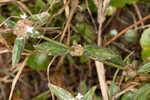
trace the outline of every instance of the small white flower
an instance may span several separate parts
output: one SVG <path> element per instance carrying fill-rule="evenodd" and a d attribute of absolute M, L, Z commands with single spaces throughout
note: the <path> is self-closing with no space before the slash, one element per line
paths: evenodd
<path fill-rule="evenodd" d="M 32 33 L 33 33 L 33 27 L 27 26 L 26 29 L 27 27 L 26 31 Z"/>
<path fill-rule="evenodd" d="M 22 15 L 19 16 L 23 19 L 27 18 L 27 15 L 25 13 Z"/>
<path fill-rule="evenodd" d="M 76 98 L 80 99 L 79 100 L 83 98 L 83 95 L 80 93 L 78 93 L 76 97 Z"/>

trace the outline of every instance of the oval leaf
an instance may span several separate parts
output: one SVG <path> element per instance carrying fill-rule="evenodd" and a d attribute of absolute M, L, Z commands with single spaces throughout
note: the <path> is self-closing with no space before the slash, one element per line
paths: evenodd
<path fill-rule="evenodd" d="M 140 39 L 140 44 L 142 48 L 149 47 L 150 47 L 150 28 L 144 30 Z"/>
<path fill-rule="evenodd" d="M 89 45 L 84 47 L 85 55 L 89 56 L 91 59 L 98 60 L 105 60 L 110 59 L 116 57 L 116 55 L 112 50 L 105 48 L 104 48 L 97 46 Z"/>
<path fill-rule="evenodd" d="M 136 40 L 136 36 L 137 34 L 135 30 L 131 29 L 127 31 L 124 36 L 125 40 L 129 42 L 132 42 Z"/>
<path fill-rule="evenodd" d="M 17 37 L 15 41 L 13 50 L 12 59 L 12 64 L 13 66 L 17 64 L 18 64 L 18 63 L 20 59 L 21 53 L 24 47 L 24 44 L 25 40 L 23 38 Z"/>
<path fill-rule="evenodd" d="M 68 50 L 70 49 L 66 48 L 60 44 L 58 43 L 45 42 L 40 44 L 35 48 L 41 51 L 47 52 L 49 55 L 57 56 L 66 54 L 70 51 Z"/>
<path fill-rule="evenodd" d="M 60 100 L 68 100 L 75 97 L 72 96 L 72 94 L 65 90 L 55 85 L 51 84 L 48 85 L 48 86 L 51 92 L 55 94 Z"/>
<path fill-rule="evenodd" d="M 50 61 L 51 57 L 49 56 L 45 53 L 37 53 L 39 54 L 35 54 L 31 56 L 30 56 L 27 62 L 27 65 L 33 69 L 37 70 L 46 69 Z"/>

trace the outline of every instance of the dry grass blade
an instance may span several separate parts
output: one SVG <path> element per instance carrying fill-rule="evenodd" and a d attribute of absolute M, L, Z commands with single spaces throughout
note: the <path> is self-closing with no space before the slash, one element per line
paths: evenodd
<path fill-rule="evenodd" d="M 68 27 L 69 27 L 71 20 L 76 9 L 78 5 L 79 1 L 77 0 L 73 0 L 72 3 L 73 7 L 72 5 L 72 9 L 67 21 L 66 25 L 62 34 L 61 38 L 60 39 L 60 43 L 62 41 L 64 37 Z"/>
<path fill-rule="evenodd" d="M 15 2 L 23 9 L 31 15 L 32 15 L 32 13 L 28 8 L 26 5 L 19 1 Z"/>
<path fill-rule="evenodd" d="M 97 45 L 99 45 L 99 47 L 102 43 L 101 44 L 102 40 L 101 38 L 102 30 L 102 25 L 105 19 L 106 11 L 107 8 L 109 4 L 110 0 L 103 0 L 105 1 L 101 0 L 94 0 L 94 2 L 98 9 L 98 13 L 97 11 L 98 15 L 98 20 L 97 18 L 99 25 L 98 32 L 98 36 Z M 105 78 L 105 71 L 103 63 L 96 61 L 95 61 L 97 72 L 99 80 L 100 88 L 101 88 L 102 96 L 104 100 L 109 100 L 108 97 L 108 89 Z"/>
<path fill-rule="evenodd" d="M 13 80 L 11 90 L 9 97 L 9 100 L 13 99 L 12 98 L 13 92 L 15 88 L 15 86 L 19 78 L 19 77 L 21 74 L 23 70 L 24 66 L 25 66 L 28 59 L 28 57 L 26 57 L 26 58 L 22 64 L 21 65 L 17 74 Z"/>
<path fill-rule="evenodd" d="M 16 0 L 0 0 L 0 4 L 3 4 L 12 2 L 16 2 Z"/>

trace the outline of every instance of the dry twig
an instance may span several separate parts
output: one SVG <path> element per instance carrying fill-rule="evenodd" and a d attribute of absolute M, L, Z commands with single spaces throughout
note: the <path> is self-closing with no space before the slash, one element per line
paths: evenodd
<path fill-rule="evenodd" d="M 15 86 L 19 78 L 19 77 L 21 74 L 23 70 L 24 66 L 25 66 L 28 59 L 28 57 L 26 57 L 26 58 L 22 64 L 22 65 L 18 67 L 20 67 L 18 72 L 14 79 L 13 80 L 11 90 L 9 97 L 9 100 L 13 99 L 12 98 L 13 92 L 15 88 Z"/>

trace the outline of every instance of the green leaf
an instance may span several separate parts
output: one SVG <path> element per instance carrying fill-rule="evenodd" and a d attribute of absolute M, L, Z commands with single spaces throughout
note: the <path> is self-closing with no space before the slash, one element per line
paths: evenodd
<path fill-rule="evenodd" d="M 36 7 L 40 7 L 38 8 L 43 9 L 47 6 L 46 5 L 43 0 L 36 0 Z"/>
<path fill-rule="evenodd" d="M 140 39 L 140 44 L 142 48 L 145 48 L 150 47 L 150 28 L 144 30 Z"/>
<path fill-rule="evenodd" d="M 84 47 L 84 51 L 85 55 L 90 57 L 91 59 L 98 60 L 105 60 L 110 59 L 116 57 L 116 55 L 112 50 L 105 48 L 100 47 L 95 45 L 88 45 Z"/>
<path fill-rule="evenodd" d="M 83 100 L 92 100 L 94 93 L 96 89 L 96 86 L 93 87 L 84 95 Z"/>
<path fill-rule="evenodd" d="M 140 0 L 126 0 L 127 3 L 130 4 L 138 2 Z"/>
<path fill-rule="evenodd" d="M 86 41 L 86 42 L 91 43 L 93 43 L 96 38 L 94 32 L 93 27 L 89 24 L 87 22 L 83 22 L 79 24 L 76 24 L 76 29 L 80 32 L 82 36 Z M 80 18 L 81 18 L 81 17 L 80 16 Z"/>
<path fill-rule="evenodd" d="M 85 81 L 81 81 L 83 82 L 80 82 L 80 86 L 79 89 L 80 87 L 80 91 L 83 95 L 84 94 L 88 91 L 87 86 Z"/>
<path fill-rule="evenodd" d="M 92 13 L 97 13 L 97 8 L 93 1 L 94 0 L 88 0 L 89 7 Z"/>
<path fill-rule="evenodd" d="M 17 37 L 15 40 L 13 51 L 12 56 L 12 64 L 13 66 L 17 64 L 18 64 L 18 63 L 20 59 L 21 53 L 24 47 L 25 40 L 23 38 Z"/>
<path fill-rule="evenodd" d="M 115 7 L 119 8 L 125 6 L 126 2 L 126 0 L 110 0 L 110 4 Z"/>
<path fill-rule="evenodd" d="M 49 56 L 45 53 L 39 53 L 35 54 L 29 57 L 28 62 L 27 60 L 27 65 L 33 69 L 35 70 L 39 70 L 46 69 L 50 61 L 51 57 Z"/>
<path fill-rule="evenodd" d="M 110 3 L 112 6 L 119 8 L 125 6 L 126 4 L 130 4 L 138 2 L 140 0 L 111 0 Z"/>
<path fill-rule="evenodd" d="M 48 85 L 48 86 L 51 92 L 55 94 L 60 100 L 68 100 L 75 97 L 72 96 L 72 94 L 65 90 L 55 85 L 51 84 Z"/>
<path fill-rule="evenodd" d="M 47 4 L 50 4 L 54 1 L 52 0 L 45 0 L 49 3 Z"/>
<path fill-rule="evenodd" d="M 113 15 L 116 11 L 118 9 L 114 8 L 116 7 L 110 6 L 108 7 L 106 12 L 107 16 L 109 16 Z"/>
<path fill-rule="evenodd" d="M 37 96 L 32 99 L 33 100 L 48 100 L 48 99 L 51 95 L 50 96 L 50 91 L 46 91 L 46 92 L 41 93 Z"/>
<path fill-rule="evenodd" d="M 130 92 L 126 94 L 121 97 L 121 100 L 133 100 L 133 99 L 135 95 L 135 93 L 131 92 Z"/>
<path fill-rule="evenodd" d="M 150 57 L 150 48 L 143 48 L 142 53 L 141 51 L 142 58 L 143 60 L 147 60 L 148 57 Z"/>
<path fill-rule="evenodd" d="M 35 14 L 29 17 L 30 21 L 31 19 L 32 21 L 40 24 L 48 20 L 48 19 L 50 15 L 48 12 L 43 12 L 39 14 Z"/>
<path fill-rule="evenodd" d="M 136 39 L 137 34 L 135 30 L 131 29 L 129 30 L 125 33 L 124 37 L 126 41 L 131 42 L 135 41 Z"/>
<path fill-rule="evenodd" d="M 112 83 L 109 87 L 110 98 L 112 98 L 116 93 L 120 91 L 120 88 L 114 83 Z"/>
<path fill-rule="evenodd" d="M 40 38 L 40 34 L 37 30 L 33 29 L 32 32 L 27 32 L 27 35 L 33 38 Z"/>
<path fill-rule="evenodd" d="M 150 72 L 150 62 L 147 62 L 147 63 L 139 67 L 139 68 L 138 72 L 142 73 L 146 72 Z"/>
<path fill-rule="evenodd" d="M 38 45 L 37 45 L 36 49 L 42 51 L 42 52 L 46 52 L 50 55 L 56 56 L 63 55 L 68 53 L 70 49 L 65 47 L 61 44 L 58 42 L 52 42 L 54 43 L 50 42 L 45 42 L 43 43 L 42 43 Z"/>
<path fill-rule="evenodd" d="M 150 93 L 150 84 L 146 84 L 140 88 L 137 92 L 136 95 L 135 95 L 133 100 L 149 100 L 150 98 L 148 98 L 148 96 Z"/>

